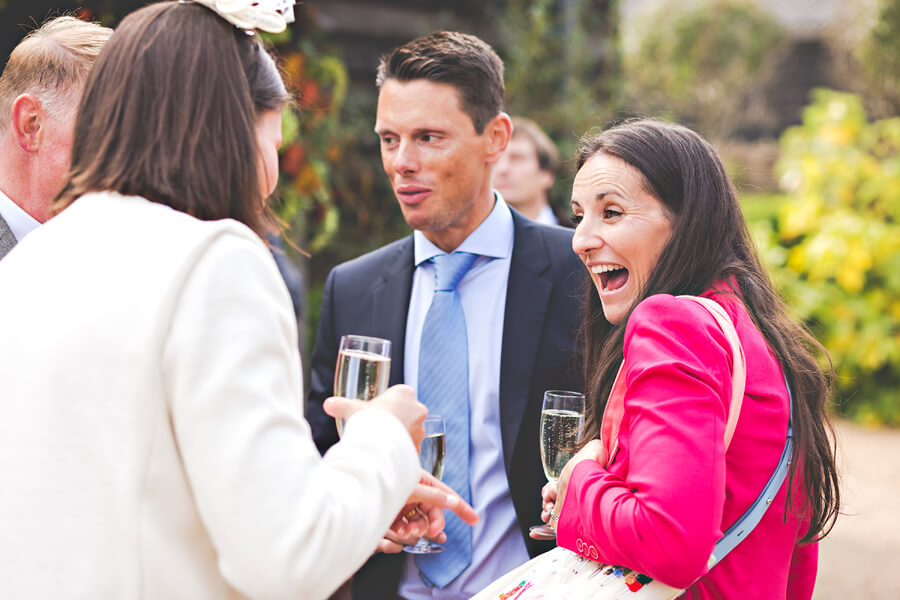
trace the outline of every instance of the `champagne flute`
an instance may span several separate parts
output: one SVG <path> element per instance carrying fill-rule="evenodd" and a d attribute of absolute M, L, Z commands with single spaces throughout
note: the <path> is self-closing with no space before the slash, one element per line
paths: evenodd
<path fill-rule="evenodd" d="M 391 341 L 380 338 L 356 335 L 345 335 L 341 337 L 334 382 L 334 395 L 343 397 L 368 401 L 386 391 L 390 375 L 390 353 Z M 341 437 L 345 419 L 337 418 L 336 423 L 338 435 Z"/>
<path fill-rule="evenodd" d="M 443 418 L 439 416 L 430 416 L 424 420 L 423 424 L 425 435 L 420 448 L 420 463 L 423 469 L 429 472 L 437 479 L 441 479 L 443 473 L 445 453 L 445 424 Z M 430 554 L 444 551 L 443 547 L 429 540 L 423 535 L 415 545 L 407 545 L 402 549 L 406 552 L 416 554 Z"/>
<path fill-rule="evenodd" d="M 574 454 L 581 437 L 581 433 L 584 420 L 584 394 L 576 392 L 557 390 L 545 391 L 541 415 L 540 436 L 541 457 L 545 476 L 555 486 L 564 467 Z M 531 537 L 538 539 L 556 539 L 556 532 L 547 523 L 530 527 Z"/>

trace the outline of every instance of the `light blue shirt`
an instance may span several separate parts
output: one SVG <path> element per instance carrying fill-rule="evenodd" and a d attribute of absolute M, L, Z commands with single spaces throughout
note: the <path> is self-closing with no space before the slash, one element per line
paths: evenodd
<path fill-rule="evenodd" d="M 514 226 L 510 209 L 497 192 L 497 200 L 491 213 L 456 250 L 480 255 L 457 287 L 465 316 L 469 364 L 470 426 L 470 479 L 473 506 L 481 518 L 473 529 L 472 564 L 445 589 L 428 588 L 422 581 L 412 555 L 407 555 L 398 595 L 409 600 L 440 599 L 468 599 L 501 575 L 528 560 L 529 556 L 517 522 L 505 472 L 501 435 L 499 401 L 501 351 L 508 278 L 514 238 Z M 415 269 L 407 321 L 404 357 L 404 381 L 417 388 L 420 338 L 426 314 L 431 303 L 434 289 L 434 269 L 428 259 L 444 253 L 417 230 L 414 234 Z"/>
<path fill-rule="evenodd" d="M 16 204 L 4 193 L 0 190 L 0 215 L 7 224 L 18 242 L 19 242 L 29 233 L 38 227 L 40 223 Z"/>

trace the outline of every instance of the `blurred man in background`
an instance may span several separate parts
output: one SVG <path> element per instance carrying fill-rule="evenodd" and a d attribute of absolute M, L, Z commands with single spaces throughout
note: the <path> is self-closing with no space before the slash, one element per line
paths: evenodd
<path fill-rule="evenodd" d="M 535 122 L 523 117 L 512 117 L 513 130 L 510 142 L 505 152 L 495 167 L 493 183 L 506 202 L 525 216 L 540 223 L 555 225 L 559 222 L 549 203 L 548 196 L 554 181 L 557 164 L 557 149 L 553 142 Z"/>
<path fill-rule="evenodd" d="M 0 78 L 0 258 L 6 255 L 18 241 L 51 216 L 51 203 L 61 188 L 69 165 L 76 111 L 87 76 L 103 46 L 112 33 L 111 29 L 69 16 L 62 16 L 49 20 L 26 36 L 12 52 Z"/>

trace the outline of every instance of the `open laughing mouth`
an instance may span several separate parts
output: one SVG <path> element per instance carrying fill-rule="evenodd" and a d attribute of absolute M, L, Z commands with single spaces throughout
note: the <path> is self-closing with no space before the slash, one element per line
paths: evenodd
<path fill-rule="evenodd" d="M 617 290 L 621 288 L 626 284 L 629 277 L 628 270 L 620 265 L 610 264 L 605 264 L 601 265 L 596 265 L 591 267 L 591 272 L 598 275 L 602 290 L 609 292 Z"/>

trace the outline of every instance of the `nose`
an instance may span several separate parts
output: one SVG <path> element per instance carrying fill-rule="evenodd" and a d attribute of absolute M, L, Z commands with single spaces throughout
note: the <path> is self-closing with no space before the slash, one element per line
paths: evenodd
<path fill-rule="evenodd" d="M 405 175 L 415 173 L 419 168 L 420 162 L 414 143 L 405 141 L 401 141 L 398 146 L 394 157 L 393 164 L 394 171 L 400 174 Z"/>
<path fill-rule="evenodd" d="M 600 237 L 591 233 L 585 219 L 582 220 L 576 227 L 572 240 L 572 247 L 574 252 L 583 258 L 585 258 L 602 247 L 603 243 Z"/>

